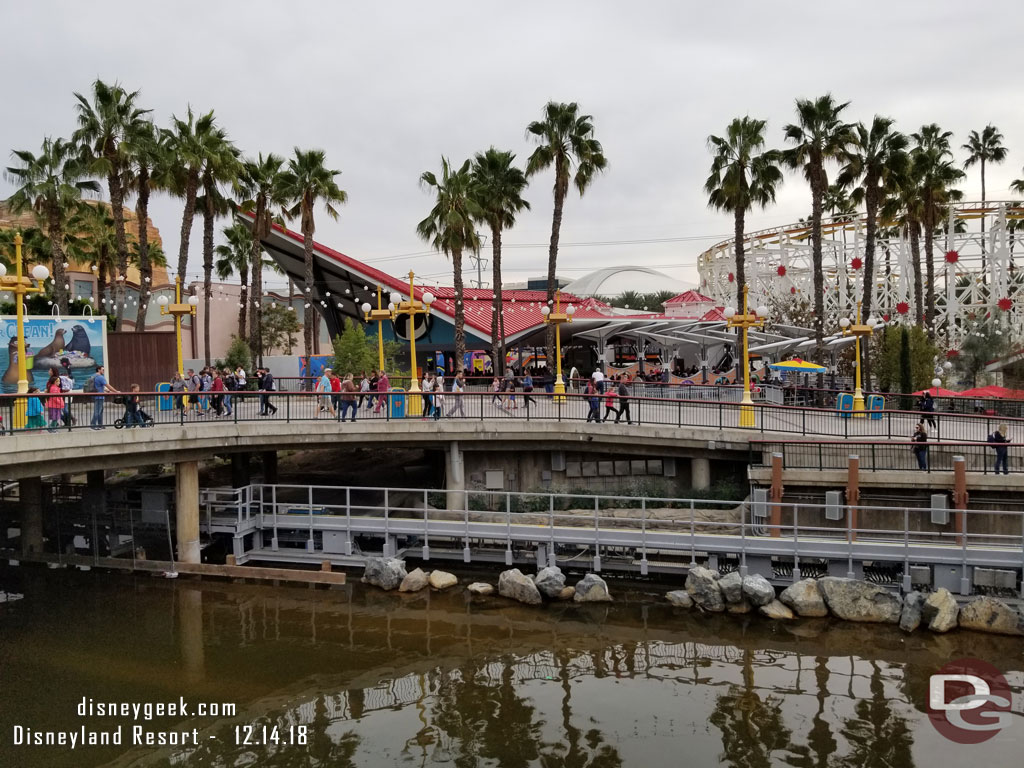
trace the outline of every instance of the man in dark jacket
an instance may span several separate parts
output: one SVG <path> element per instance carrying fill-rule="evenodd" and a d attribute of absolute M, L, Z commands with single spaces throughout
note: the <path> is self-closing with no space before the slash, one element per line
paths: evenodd
<path fill-rule="evenodd" d="M 632 425 L 629 404 L 630 391 L 629 386 L 630 379 L 628 374 L 623 374 L 619 379 L 617 392 L 619 400 L 619 411 L 614 423 L 618 423 L 624 414 L 628 424 Z"/>
<path fill-rule="evenodd" d="M 261 369 L 258 373 L 259 377 L 258 382 L 258 386 L 261 393 L 260 398 L 260 415 L 264 416 L 276 414 L 278 409 L 270 403 L 270 393 L 275 390 L 274 377 L 270 371 L 266 369 Z"/>

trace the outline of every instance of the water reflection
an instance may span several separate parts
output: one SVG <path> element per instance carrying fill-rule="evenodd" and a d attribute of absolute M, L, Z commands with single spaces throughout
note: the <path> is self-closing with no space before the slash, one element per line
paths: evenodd
<path fill-rule="evenodd" d="M 156 750 L 128 746 L 65 754 L 44 748 L 17 751 L 0 738 L 0 765 L 34 766 L 421 766 L 432 765 L 567 768 L 680 765 L 836 767 L 871 766 L 945 764 L 957 751 L 933 732 L 922 714 L 928 675 L 952 656 L 972 653 L 1004 669 L 1019 698 L 1023 682 L 1018 640 L 970 635 L 904 638 L 891 629 L 814 622 L 787 625 L 676 613 L 649 595 L 620 591 L 620 602 L 603 608 L 559 604 L 539 611 L 494 600 L 468 603 L 461 594 L 391 595 L 354 586 L 328 590 L 123 578 L 100 574 L 45 573 L 17 586 L 27 597 L 0 612 L 1 734 L 17 722 L 54 730 L 78 727 L 73 704 L 84 695 L 107 701 L 158 701 L 177 698 L 238 703 L 237 717 L 165 723 L 165 727 L 199 727 L 199 746 Z M 240 725 L 276 727 L 284 734 L 307 728 L 306 743 L 237 744 L 234 729 Z M 1011 745 L 998 739 L 971 749 L 972 758 L 1006 765 Z"/>

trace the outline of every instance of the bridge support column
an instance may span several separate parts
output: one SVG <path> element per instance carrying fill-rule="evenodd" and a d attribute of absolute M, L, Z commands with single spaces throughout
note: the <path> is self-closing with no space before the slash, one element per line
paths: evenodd
<path fill-rule="evenodd" d="M 782 502 L 784 489 L 782 480 L 783 474 L 783 453 L 773 453 L 771 459 L 771 484 L 769 494 L 771 502 L 769 519 L 770 527 L 769 533 L 771 537 L 780 537 L 782 521 Z"/>
<path fill-rule="evenodd" d="M 276 451 L 263 451 L 261 456 L 263 467 L 263 482 L 266 484 L 276 484 L 279 482 L 278 469 L 278 456 Z"/>
<path fill-rule="evenodd" d="M 696 457 L 691 460 L 691 487 L 695 490 L 706 490 L 710 488 L 711 484 L 710 459 L 704 457 Z"/>
<path fill-rule="evenodd" d="M 21 511 L 20 523 L 21 541 L 21 550 L 24 555 L 39 554 L 43 552 L 44 539 L 43 530 L 43 487 L 41 477 L 31 477 L 19 480 L 19 491 Z"/>
<path fill-rule="evenodd" d="M 231 454 L 231 466 L 232 488 L 241 488 L 250 484 L 251 480 L 251 475 L 250 454 L 247 452 Z M 276 459 L 276 453 L 274 455 Z"/>
<path fill-rule="evenodd" d="M 848 458 L 848 480 L 846 492 L 846 498 L 850 541 L 855 541 L 857 537 L 859 495 L 859 456 L 851 454 Z"/>
<path fill-rule="evenodd" d="M 445 468 L 446 472 L 446 501 L 447 509 L 460 511 L 465 509 L 465 478 L 464 457 L 457 441 L 452 441 L 446 454 Z"/>
<path fill-rule="evenodd" d="M 197 460 L 176 463 L 176 515 L 177 547 L 179 561 L 186 563 L 197 563 L 201 562 L 199 540 L 199 477 Z"/>
<path fill-rule="evenodd" d="M 956 511 L 954 515 L 954 523 L 957 534 L 956 542 L 958 546 L 962 546 L 967 535 L 967 514 L 968 496 L 966 474 L 966 464 L 964 456 L 953 456 L 954 486 L 952 498 Z M 969 595 L 971 590 L 971 580 L 967 570 L 968 566 L 964 565 L 961 575 L 960 595 Z"/>

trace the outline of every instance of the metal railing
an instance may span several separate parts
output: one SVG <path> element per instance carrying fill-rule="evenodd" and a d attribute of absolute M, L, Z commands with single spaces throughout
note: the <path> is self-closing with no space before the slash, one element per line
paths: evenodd
<path fill-rule="evenodd" d="M 920 443 L 908 441 L 794 441 L 752 440 L 750 444 L 750 466 L 771 467 L 773 454 L 781 454 L 783 469 L 847 470 L 851 456 L 858 456 L 861 471 L 952 471 L 954 457 L 964 457 L 967 472 L 995 474 L 1000 452 L 1006 457 L 1005 464 L 1000 467 L 999 474 L 1024 474 L 1024 443 L 981 444 L 977 442 L 936 442 Z M 923 449 L 924 468 L 918 458 Z"/>
<path fill-rule="evenodd" d="M 165 393 L 137 393 L 142 412 L 137 423 L 131 424 L 121 395 L 75 393 L 71 395 L 0 395 L 0 429 L 2 433 L 130 426 L 154 426 L 255 421 L 298 422 L 341 420 L 342 397 L 310 392 L 257 392 L 245 391 L 182 396 Z M 512 420 L 595 421 L 589 406 L 594 402 L 601 417 L 594 428 L 614 419 L 633 425 L 685 428 L 730 429 L 739 427 L 740 403 L 676 398 L 628 397 L 628 411 L 618 397 L 569 394 L 560 399 L 545 393 L 444 392 L 442 396 L 394 392 L 366 394 L 354 393 L 347 419 L 392 421 L 409 412 L 410 397 L 416 397 L 424 415 L 436 404 L 443 420 L 498 422 Z M 1009 425 L 1009 438 L 1024 434 L 1024 420 L 968 414 L 923 414 L 911 411 L 883 411 L 856 418 L 827 409 L 754 403 L 755 426 L 745 429 L 754 433 L 780 433 L 851 439 L 908 440 L 922 418 L 929 430 L 929 441 L 960 441 L 983 442 L 1002 422 Z M 34 397 L 39 405 L 24 427 L 12 430 L 18 400 L 26 407 Z M 63 405 L 52 425 L 49 405 L 55 402 Z"/>

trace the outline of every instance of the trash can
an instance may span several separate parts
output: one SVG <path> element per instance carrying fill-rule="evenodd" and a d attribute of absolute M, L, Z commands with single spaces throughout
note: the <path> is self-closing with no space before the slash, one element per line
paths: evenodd
<path fill-rule="evenodd" d="M 853 411 L 853 395 L 850 393 L 842 393 L 838 395 L 836 406 L 836 408 L 842 418 L 850 418 Z"/>
<path fill-rule="evenodd" d="M 388 404 L 389 408 L 389 415 L 391 419 L 398 419 L 405 418 L 407 414 L 407 397 L 403 388 L 392 388 L 389 392 Z"/>
<path fill-rule="evenodd" d="M 157 399 L 157 409 L 160 411 L 168 411 L 174 409 L 173 397 L 169 394 L 162 394 Z M 170 393 L 170 384 L 166 382 L 157 383 L 156 391 L 160 393 Z"/>
<path fill-rule="evenodd" d="M 884 410 L 884 398 L 882 395 L 874 394 L 867 397 L 867 409 L 869 412 L 869 418 L 876 420 L 882 419 L 882 413 Z"/>

